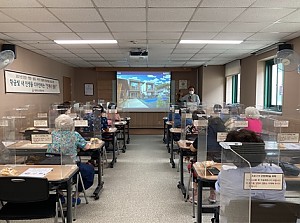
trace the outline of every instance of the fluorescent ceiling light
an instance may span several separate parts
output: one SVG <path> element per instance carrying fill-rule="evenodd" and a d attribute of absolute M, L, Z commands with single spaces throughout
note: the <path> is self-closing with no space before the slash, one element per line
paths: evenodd
<path fill-rule="evenodd" d="M 118 42 L 115 40 L 54 40 L 55 43 L 60 44 L 113 44 Z"/>
<path fill-rule="evenodd" d="M 242 40 L 180 40 L 180 43 L 183 44 L 239 44 L 243 42 Z"/>

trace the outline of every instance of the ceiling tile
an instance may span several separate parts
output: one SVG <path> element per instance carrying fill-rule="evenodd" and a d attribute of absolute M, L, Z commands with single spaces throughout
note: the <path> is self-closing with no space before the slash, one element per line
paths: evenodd
<path fill-rule="evenodd" d="M 221 0 L 212 0 L 214 1 L 208 0 L 203 0 L 200 6 L 201 7 L 216 7 L 220 8 L 231 7 L 248 7 L 256 1 L 257 0 L 225 0 L 227 1 Z"/>
<path fill-rule="evenodd" d="M 124 33 L 126 32 L 118 33 L 114 32 L 113 35 L 117 40 L 120 39 L 132 40 L 139 39 L 146 39 L 146 32 L 128 32 Z"/>
<path fill-rule="evenodd" d="M 191 0 L 187 1 L 177 0 L 148 0 L 148 6 L 151 7 L 195 7 L 199 4 L 200 0 Z"/>
<path fill-rule="evenodd" d="M 199 59 L 207 60 L 215 57 L 219 55 L 218 53 L 210 53 L 212 54 L 207 53 L 203 54 L 205 53 L 199 53 L 195 55 L 190 59 L 195 60 L 201 60 Z"/>
<path fill-rule="evenodd" d="M 148 21 L 189 21 L 191 18 L 191 16 L 195 10 L 194 8 L 149 8 L 148 11 Z"/>
<path fill-rule="evenodd" d="M 207 40 L 212 39 L 218 34 L 216 33 L 200 32 L 184 32 L 184 33 L 181 38 L 183 40 L 190 40 L 203 39 Z"/>
<path fill-rule="evenodd" d="M 149 39 L 148 42 L 148 44 L 176 44 L 180 41 L 177 39 Z"/>
<path fill-rule="evenodd" d="M 107 25 L 112 32 L 124 32 L 122 31 L 129 32 L 141 32 L 146 31 L 146 22 L 107 22 Z"/>
<path fill-rule="evenodd" d="M 199 8 L 193 17 L 192 21 L 223 21 L 221 22 L 228 21 L 232 21 L 238 16 L 246 9 L 244 8 Z"/>
<path fill-rule="evenodd" d="M 35 44 L 29 44 L 32 46 L 36 48 L 44 50 L 51 49 L 63 49 L 63 47 L 55 43 L 51 44 L 41 44 L 37 43 Z"/>
<path fill-rule="evenodd" d="M 90 22 L 88 23 L 66 23 L 67 26 L 75 32 L 91 32 L 89 33 L 96 32 L 94 33 L 103 32 L 107 32 L 109 31 L 106 26 L 103 22 Z"/>
<path fill-rule="evenodd" d="M 300 2 L 297 0 L 284 0 L 286 1 L 278 0 L 256 0 L 252 6 L 253 7 L 264 7 L 268 8 L 272 7 L 281 8 L 296 8 L 300 7 Z"/>
<path fill-rule="evenodd" d="M 270 22 L 278 20 L 286 16 L 294 11 L 295 11 L 295 9 L 285 8 L 249 8 L 240 16 L 236 19 L 236 21 L 251 22 Z"/>
<path fill-rule="evenodd" d="M 195 54 L 174 54 L 170 55 L 171 60 L 175 60 L 173 59 L 177 60 L 175 59 L 182 60 L 188 60 Z"/>
<path fill-rule="evenodd" d="M 69 8 L 76 7 L 93 7 L 93 5 L 91 1 L 73 0 L 39 0 L 44 6 L 49 7 L 65 7 Z"/>
<path fill-rule="evenodd" d="M 234 33 L 236 32 L 227 33 L 221 32 L 223 33 L 220 33 L 213 38 L 216 40 L 244 40 L 253 35 L 255 33 Z"/>
<path fill-rule="evenodd" d="M 257 32 L 268 26 L 272 24 L 271 22 L 264 23 L 258 22 L 232 22 L 221 31 L 226 32 Z"/>
<path fill-rule="evenodd" d="M 291 33 L 257 33 L 255 34 L 248 39 L 251 40 L 265 40 L 280 41 L 280 39 L 284 37 L 289 35 Z"/>
<path fill-rule="evenodd" d="M 44 22 L 56 22 L 59 20 L 54 16 L 50 13 L 50 12 L 43 8 L 6 8 L 5 10 L 5 14 L 19 21 L 26 22 L 37 22 L 35 21 Z"/>
<path fill-rule="evenodd" d="M 260 31 L 263 32 L 296 32 L 300 30 L 300 23 L 276 23 Z"/>
<path fill-rule="evenodd" d="M 72 40 L 81 39 L 74 33 L 59 33 L 54 32 L 50 33 L 41 33 L 42 35 L 47 37 L 48 38 L 52 40 Z"/>
<path fill-rule="evenodd" d="M 47 40 L 47 38 L 37 33 L 9 33 L 9 37 L 10 36 L 16 39 L 17 40 L 32 40 L 34 41 Z"/>
<path fill-rule="evenodd" d="M 182 33 L 180 32 L 148 32 L 147 35 L 149 39 L 179 39 Z"/>
<path fill-rule="evenodd" d="M 54 9 L 49 9 L 51 12 L 61 20 L 64 22 L 95 22 L 102 21 L 102 20 L 97 10 L 89 8 L 68 9 L 62 8 L 52 8 Z"/>
<path fill-rule="evenodd" d="M 191 31 L 212 32 L 219 32 L 229 24 L 230 23 L 224 22 L 190 22 L 186 30 L 187 31 Z"/>
<path fill-rule="evenodd" d="M 110 67 L 111 65 L 107 62 L 91 62 L 91 64 L 95 65 L 93 66 L 106 67 Z"/>
<path fill-rule="evenodd" d="M 285 17 L 281 19 L 280 18 L 280 22 L 300 22 L 300 10 L 298 10 Z"/>
<path fill-rule="evenodd" d="M 19 23 L 1 23 L 0 21 L 0 31 L 3 32 L 9 33 L 12 32 L 21 32 L 19 33 L 28 32 L 34 32 L 34 31 L 27 27 Z"/>
<path fill-rule="evenodd" d="M 71 32 L 71 31 L 68 27 L 61 23 L 24 23 L 24 25 L 25 25 L 33 30 L 37 32 L 66 32 Z"/>
<path fill-rule="evenodd" d="M 125 0 L 127 1 L 121 0 L 108 0 L 110 1 L 104 0 L 94 0 L 96 6 L 101 7 L 146 7 L 146 0 Z"/>
<path fill-rule="evenodd" d="M 102 8 L 101 7 L 100 12 L 103 17 L 105 21 L 146 21 L 146 17 L 145 14 L 146 10 L 143 8 Z"/>
<path fill-rule="evenodd" d="M 14 22 L 15 20 L 10 17 L 6 15 L 1 12 L 0 13 L 0 21 L 3 22 Z"/>
<path fill-rule="evenodd" d="M 174 49 L 173 53 L 179 54 L 180 53 L 193 53 L 193 54 L 198 52 L 199 51 L 198 47 L 197 49 L 193 48 L 178 48 Z"/>
<path fill-rule="evenodd" d="M 94 49 L 90 48 L 80 48 L 82 49 L 74 48 L 69 48 L 70 51 L 76 54 L 77 53 L 90 53 L 94 54 L 97 53 Z"/>
<path fill-rule="evenodd" d="M 27 7 L 25 8 L 34 7 L 32 8 L 37 7 L 42 7 L 42 5 L 41 5 L 35 0 L 25 0 L 27 1 L 21 0 L 1 0 L 0 3 L 0 7 L 16 7 L 20 8 Z"/>
<path fill-rule="evenodd" d="M 182 32 L 184 30 L 188 23 L 186 22 L 149 22 L 148 25 L 148 31 L 161 31 L 165 32 L 172 31 L 177 32 L 175 31 L 180 31 Z"/>
<path fill-rule="evenodd" d="M 55 55 L 55 56 L 63 59 L 74 58 L 78 58 L 78 56 L 72 53 L 67 53 L 57 54 L 49 52 L 50 54 Z"/>
<path fill-rule="evenodd" d="M 114 39 L 112 35 L 109 33 L 77 33 L 79 37 L 80 36 L 82 39 L 89 40 L 95 39 L 104 40 L 109 40 Z"/>

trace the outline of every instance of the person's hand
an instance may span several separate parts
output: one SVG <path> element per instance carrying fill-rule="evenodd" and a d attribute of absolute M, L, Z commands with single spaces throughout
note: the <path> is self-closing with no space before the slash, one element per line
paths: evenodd
<path fill-rule="evenodd" d="M 107 128 L 103 130 L 106 132 L 109 132 L 109 128 Z"/>

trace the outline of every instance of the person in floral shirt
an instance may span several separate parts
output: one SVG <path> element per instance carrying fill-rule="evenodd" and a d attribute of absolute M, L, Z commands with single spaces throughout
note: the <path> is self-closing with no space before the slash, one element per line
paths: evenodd
<path fill-rule="evenodd" d="M 71 117 L 67 115 L 63 114 L 62 114 L 55 119 L 55 130 L 51 132 L 52 136 L 52 143 L 48 145 L 47 153 L 56 153 L 69 156 L 75 161 L 77 161 L 77 148 L 79 148 L 85 150 L 90 149 L 90 144 L 85 141 L 85 140 L 78 132 L 74 131 L 74 123 Z"/>

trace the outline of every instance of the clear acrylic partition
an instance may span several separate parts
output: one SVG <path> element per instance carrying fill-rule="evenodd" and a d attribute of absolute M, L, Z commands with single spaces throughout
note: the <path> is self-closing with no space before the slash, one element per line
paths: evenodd
<path fill-rule="evenodd" d="M 179 119 L 180 115 L 180 111 L 179 109 L 175 107 L 172 113 L 172 128 L 176 128 L 179 127 L 177 122 L 175 121 Z"/>
<path fill-rule="evenodd" d="M 190 115 L 186 112 L 188 111 L 184 108 L 181 108 L 181 130 L 180 139 L 182 140 L 186 140 L 186 123 L 187 115 Z"/>
<path fill-rule="evenodd" d="M 48 115 L 48 124 L 49 128 L 55 128 L 55 120 L 59 115 L 64 114 L 66 113 L 68 109 L 63 107 L 59 104 L 52 104 L 51 106 L 50 104 Z"/>
<path fill-rule="evenodd" d="M 113 128 L 115 127 L 115 123 L 116 119 L 117 109 L 113 108 L 107 110 L 108 125 L 109 125 Z"/>
<path fill-rule="evenodd" d="M 6 117 L 2 117 L 0 120 L 0 135 L 1 139 L 0 146 L 0 165 L 5 165 L 7 164 L 14 165 L 17 163 L 16 154 L 15 150 L 9 148 L 9 146 L 16 143 L 15 120 L 14 118 Z"/>
<path fill-rule="evenodd" d="M 198 119 L 193 121 L 193 124 L 197 130 L 198 135 L 197 156 L 197 162 L 201 162 L 199 163 L 202 164 L 205 171 L 206 173 L 207 163 L 207 133 L 208 121 L 206 116 L 199 116 Z"/>
<path fill-rule="evenodd" d="M 253 219 L 261 219 L 265 218 L 265 214 L 260 207 L 257 203 L 260 202 L 263 204 L 272 200 L 284 201 L 285 184 L 282 171 L 278 164 L 278 159 L 279 153 L 277 152 L 270 153 L 266 152 L 264 143 L 221 142 L 222 150 L 222 164 L 216 185 L 216 189 L 220 195 L 220 222 L 249 222 L 256 221 Z M 266 221 L 258 221 L 262 223 Z"/>
<path fill-rule="evenodd" d="M 101 110 L 99 109 L 94 109 L 93 112 L 93 133 L 95 138 L 101 139 L 102 137 L 102 132 L 101 128 L 102 130 L 101 121 Z"/>

